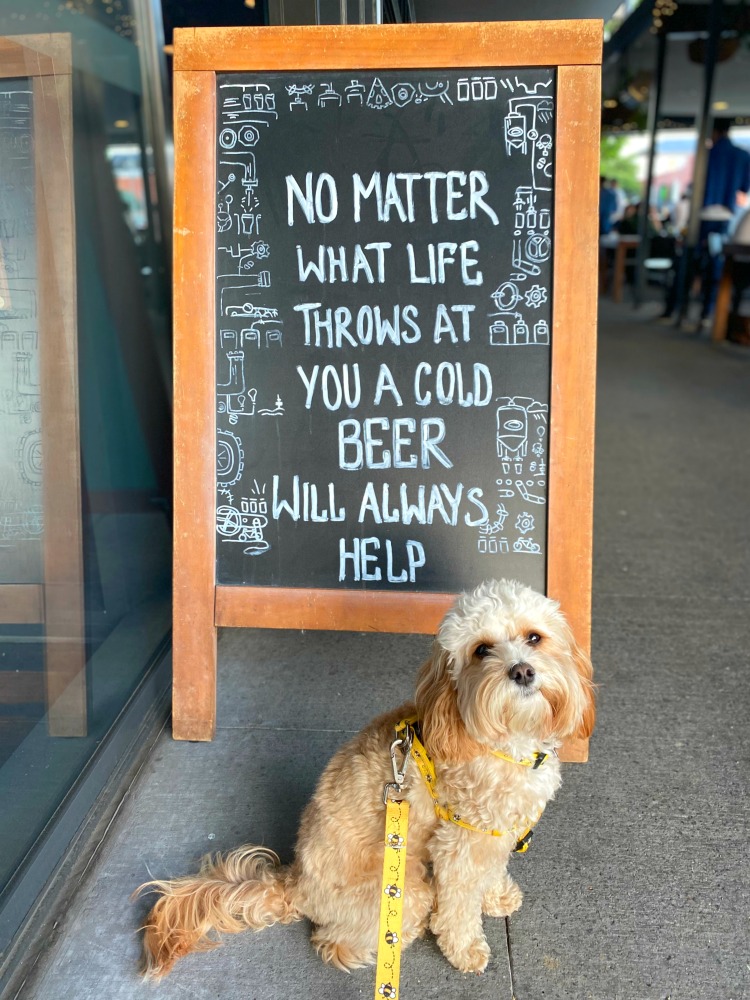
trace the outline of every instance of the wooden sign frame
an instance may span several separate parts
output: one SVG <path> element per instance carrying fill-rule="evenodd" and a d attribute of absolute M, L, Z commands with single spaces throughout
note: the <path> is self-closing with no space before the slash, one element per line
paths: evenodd
<path fill-rule="evenodd" d="M 0 79 L 28 78 L 31 84 L 34 131 L 38 322 L 40 365 L 43 537 L 43 582 L 0 585 L 0 623 L 45 625 L 45 695 L 50 736 L 86 736 L 87 728 L 86 653 L 84 627 L 84 593 L 79 416 L 75 219 L 73 177 L 72 41 L 68 33 L 0 38 Z M 0 678 L 0 688 L 13 686 L 13 678 Z"/>
<path fill-rule="evenodd" d="M 591 597 L 594 404 L 597 292 L 600 93 L 602 24 L 600 20 L 438 25 L 185 29 L 175 31 L 174 74 L 175 114 L 175 513 L 173 662 L 174 666 L 173 735 L 178 739 L 211 740 L 215 729 L 216 627 L 239 626 L 432 633 L 454 598 L 453 594 L 225 586 L 216 585 L 215 496 L 216 443 L 215 352 L 215 307 L 216 73 L 236 71 L 548 67 L 557 70 L 554 213 L 555 234 L 548 512 L 547 593 L 561 602 L 580 644 L 589 646 Z M 586 760 L 587 741 L 570 741 L 563 759 Z"/>

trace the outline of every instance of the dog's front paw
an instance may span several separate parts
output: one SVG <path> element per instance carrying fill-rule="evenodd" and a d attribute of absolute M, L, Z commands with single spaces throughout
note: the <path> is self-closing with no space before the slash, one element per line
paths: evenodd
<path fill-rule="evenodd" d="M 451 964 L 460 972 L 481 974 L 486 969 L 491 952 L 489 945 L 482 935 L 466 942 L 465 936 L 460 936 L 451 928 L 442 927 L 436 914 L 432 916 L 431 929 L 435 935 L 440 949 Z"/>
<path fill-rule="evenodd" d="M 522 903 L 523 897 L 522 890 L 509 876 L 507 880 L 503 885 L 495 887 L 485 893 L 482 903 L 482 912 L 488 916 L 501 918 L 506 917 L 519 909 Z"/>
<path fill-rule="evenodd" d="M 448 954 L 443 947 L 441 941 L 441 948 L 448 959 L 455 968 L 462 972 L 480 974 L 485 971 L 491 954 L 491 950 L 485 939 L 481 937 L 474 940 L 466 947 L 456 950 L 452 954 Z"/>

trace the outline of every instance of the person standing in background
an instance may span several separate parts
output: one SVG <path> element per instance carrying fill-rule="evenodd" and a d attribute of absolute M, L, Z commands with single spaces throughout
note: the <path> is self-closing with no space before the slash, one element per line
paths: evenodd
<path fill-rule="evenodd" d="M 687 185 L 681 197 L 674 210 L 672 222 L 672 227 L 675 235 L 682 237 L 686 234 L 688 226 L 690 213 L 690 205 L 692 194 L 692 183 Z"/>
<path fill-rule="evenodd" d="M 628 196 L 620 186 L 616 178 L 610 179 L 610 186 L 615 198 L 615 210 L 612 216 L 612 222 L 615 223 L 621 221 L 630 203 Z"/>
<path fill-rule="evenodd" d="M 699 327 L 706 326 L 713 311 L 723 263 L 722 247 L 738 207 L 746 204 L 746 196 L 750 188 L 750 153 L 731 142 L 728 135 L 732 120 L 718 117 L 714 122 L 711 147 L 708 158 L 705 190 L 699 238 L 699 263 L 701 279 L 701 313 Z"/>
<path fill-rule="evenodd" d="M 613 216 L 617 209 L 617 199 L 615 193 L 609 185 L 607 180 L 604 176 L 600 176 L 599 228 L 599 232 L 600 236 L 609 234 L 612 229 L 613 223 Z"/>

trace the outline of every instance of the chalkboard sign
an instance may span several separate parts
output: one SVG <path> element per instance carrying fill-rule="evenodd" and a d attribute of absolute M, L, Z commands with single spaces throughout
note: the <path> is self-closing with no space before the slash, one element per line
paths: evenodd
<path fill-rule="evenodd" d="M 2 493 L 0 497 L 0 584 L 38 583 L 43 577 L 42 544 L 43 527 L 39 337 L 37 299 L 38 289 L 36 253 L 35 175 L 33 140 L 32 80 L 26 78 L 0 80 L 0 162 L 3 168 L 0 183 L 0 390 L 0 466 L 4 469 Z"/>
<path fill-rule="evenodd" d="M 308 73 L 220 74 L 217 79 L 217 582 L 225 584 L 456 591 L 489 577 L 514 577 L 544 591 L 545 569 L 552 282 L 555 74 L 549 69 L 485 70 L 467 74 L 466 70 Z"/>
<path fill-rule="evenodd" d="M 188 30 L 175 32 L 175 500 L 174 731 L 177 738 L 211 739 L 215 718 L 216 625 L 431 632 L 457 592 L 490 577 L 513 576 L 561 600 L 583 646 L 589 642 L 601 21 L 536 23 Z"/>

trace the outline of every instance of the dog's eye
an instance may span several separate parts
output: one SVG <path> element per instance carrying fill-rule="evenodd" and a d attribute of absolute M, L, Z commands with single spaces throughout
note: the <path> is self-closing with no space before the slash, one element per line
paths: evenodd
<path fill-rule="evenodd" d="M 535 632 L 528 633 L 526 640 L 527 644 L 532 645 L 536 645 L 540 643 L 542 638 L 541 635 Z"/>
<path fill-rule="evenodd" d="M 474 655 L 478 658 L 485 658 L 490 652 L 490 646 L 486 644 L 480 644 L 475 650 Z"/>

